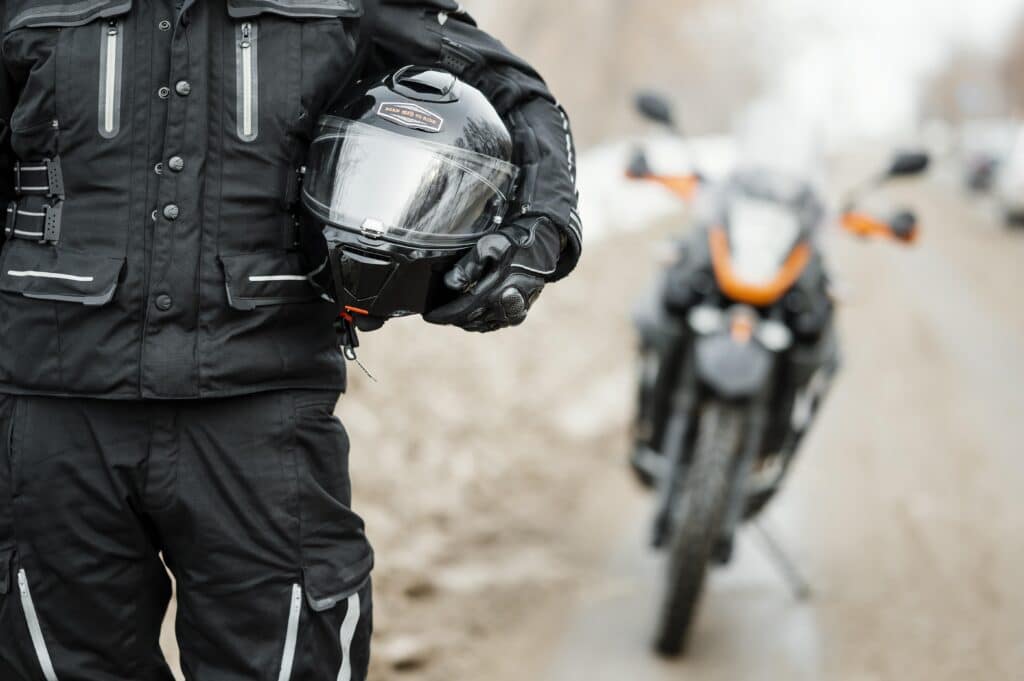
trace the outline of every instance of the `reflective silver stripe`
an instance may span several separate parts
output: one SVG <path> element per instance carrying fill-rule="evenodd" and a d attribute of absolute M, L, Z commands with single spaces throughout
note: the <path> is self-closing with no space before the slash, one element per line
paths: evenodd
<path fill-rule="evenodd" d="M 45 217 L 47 213 L 43 212 L 38 212 L 24 211 L 19 209 L 17 212 L 18 215 L 23 215 L 33 217 Z"/>
<path fill-rule="evenodd" d="M 513 264 L 512 267 L 528 272 L 543 276 L 547 276 L 553 274 L 557 269 L 557 267 L 547 271 L 543 271 L 533 268 L 528 267 L 520 264 Z"/>
<path fill-rule="evenodd" d="M 22 607 L 31 638 L 38 660 L 46 681 L 59 681 L 54 668 L 40 625 L 34 603 L 32 599 L 25 570 L 21 569 L 18 573 L 18 583 Z"/>
<path fill-rule="evenodd" d="M 19 230 L 15 229 L 13 232 L 14 236 L 31 237 L 35 238 L 37 237 L 41 239 L 44 235 L 44 232 L 28 232 L 23 230 Z"/>
<path fill-rule="evenodd" d="M 267 282 L 292 281 L 308 281 L 307 277 L 303 275 L 257 275 L 248 277 L 250 282 L 256 283 Z"/>
<path fill-rule="evenodd" d="M 259 106 L 258 93 L 259 89 L 258 66 L 258 28 L 255 22 L 246 21 L 238 26 L 236 55 L 237 65 L 237 126 L 239 138 L 246 142 L 256 141 L 258 135 L 258 124 Z"/>
<path fill-rule="evenodd" d="M 336 681 L 351 681 L 352 677 L 351 658 L 351 647 L 356 631 L 360 617 L 360 598 L 358 593 L 347 598 L 347 611 L 339 633 L 342 650 L 342 663 Z"/>
<path fill-rule="evenodd" d="M 573 179 L 575 187 L 576 181 L 576 159 L 575 150 L 568 117 L 563 107 L 559 105 L 558 109 L 562 122 L 565 135 L 567 156 L 568 169 Z"/>
<path fill-rule="evenodd" d="M 278 681 L 290 681 L 292 672 L 297 643 L 299 620 L 301 615 L 303 594 L 301 586 L 295 584 L 292 590 L 291 602 L 284 649 Z"/>
<path fill-rule="evenodd" d="M 59 273 L 32 271 L 16 271 L 12 270 L 7 272 L 9 276 L 21 278 L 38 278 L 64 280 L 78 282 L 87 283 L 95 281 L 93 276 L 81 276 Z"/>
<path fill-rule="evenodd" d="M 123 51 L 123 21 L 113 21 L 101 27 L 99 105 L 99 131 L 102 137 L 109 139 L 116 137 L 120 129 L 120 109 Z"/>

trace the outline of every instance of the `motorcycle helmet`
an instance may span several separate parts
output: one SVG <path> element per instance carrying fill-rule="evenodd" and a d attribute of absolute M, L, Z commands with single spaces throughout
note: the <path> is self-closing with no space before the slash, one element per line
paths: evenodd
<path fill-rule="evenodd" d="M 344 313 L 385 319 L 429 312 L 454 298 L 457 293 L 446 288 L 442 277 L 484 234 L 499 228 L 510 203 L 518 171 L 512 163 L 513 145 L 509 130 L 487 98 L 478 90 L 441 69 L 409 66 L 389 75 L 356 83 L 352 97 L 319 119 L 308 157 L 302 185 L 299 241 L 312 283 Z"/>

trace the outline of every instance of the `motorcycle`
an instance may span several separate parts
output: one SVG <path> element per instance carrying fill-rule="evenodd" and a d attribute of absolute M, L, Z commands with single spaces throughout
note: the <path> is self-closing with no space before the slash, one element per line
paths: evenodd
<path fill-rule="evenodd" d="M 812 183 L 764 168 L 741 169 L 719 182 L 712 182 L 697 172 L 681 175 L 655 174 L 643 150 L 635 153 L 626 172 L 630 178 L 658 183 L 687 201 L 700 197 L 692 232 L 677 246 L 675 258 L 637 309 L 636 325 L 640 341 L 639 389 L 632 466 L 641 482 L 658 490 L 652 540 L 655 547 L 669 552 L 665 588 L 654 647 L 664 656 L 683 654 L 709 567 L 730 563 L 736 533 L 743 523 L 754 520 L 777 494 L 841 364 L 828 276 L 816 235 L 827 216 L 824 201 Z M 930 163 L 926 153 L 898 153 L 886 169 L 850 194 L 842 209 L 841 226 L 858 236 L 912 243 L 918 236 L 917 218 L 907 210 L 882 220 L 861 208 L 861 199 L 876 187 L 895 178 L 922 174 Z M 649 93 L 638 98 L 639 113 L 679 134 L 669 102 Z M 806 587 L 771 536 L 764 535 L 781 566 L 804 596 Z"/>

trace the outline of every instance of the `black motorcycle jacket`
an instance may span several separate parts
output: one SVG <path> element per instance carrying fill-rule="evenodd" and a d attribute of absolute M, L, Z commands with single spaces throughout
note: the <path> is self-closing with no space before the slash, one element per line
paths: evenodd
<path fill-rule="evenodd" d="M 511 128 L 522 173 L 514 215 L 548 218 L 562 233 L 562 256 L 552 281 L 574 268 L 581 248 L 572 139 L 566 116 L 534 70 L 477 27 L 453 0 L 1 0 L 3 74 L 0 80 L 0 191 L 6 210 L 0 266 L 0 392 L 87 396 L 114 399 L 182 399 L 224 396 L 287 388 L 344 389 L 345 369 L 333 326 L 335 307 L 319 298 L 306 279 L 295 246 L 300 170 L 318 118 L 354 79 L 407 64 L 441 65 L 488 94 Z"/>

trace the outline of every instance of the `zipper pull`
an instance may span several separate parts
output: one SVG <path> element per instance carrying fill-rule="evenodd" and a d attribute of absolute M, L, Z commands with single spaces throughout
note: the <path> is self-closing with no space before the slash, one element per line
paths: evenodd
<path fill-rule="evenodd" d="M 357 364 L 370 380 L 376 383 L 376 379 L 368 370 L 358 358 L 357 349 L 360 345 L 357 330 L 351 314 L 346 311 L 340 314 L 335 324 L 340 346 L 346 359 Z"/>
<path fill-rule="evenodd" d="M 241 29 L 242 40 L 239 46 L 243 49 L 249 49 L 251 46 L 252 24 L 248 22 L 242 24 Z"/>
<path fill-rule="evenodd" d="M 356 351 L 359 346 L 359 341 L 357 331 L 352 318 L 347 312 L 343 312 L 338 318 L 336 322 L 336 329 L 338 334 L 339 344 L 347 360 L 352 361 L 357 361 L 358 357 Z"/>

